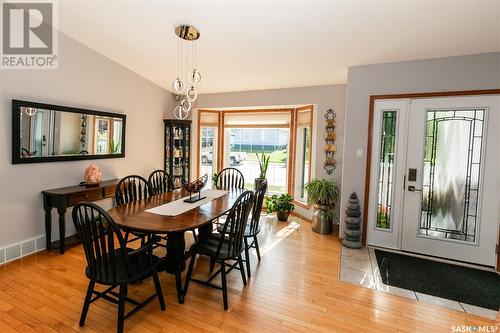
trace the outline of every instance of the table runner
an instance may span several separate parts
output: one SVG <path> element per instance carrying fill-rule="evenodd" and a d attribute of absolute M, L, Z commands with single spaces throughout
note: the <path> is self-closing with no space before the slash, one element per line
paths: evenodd
<path fill-rule="evenodd" d="M 170 216 L 174 216 L 178 215 L 207 203 L 228 193 L 228 191 L 222 190 L 218 190 L 210 189 L 201 192 L 201 196 L 206 196 L 206 198 L 201 200 L 194 203 L 187 203 L 182 200 L 190 197 L 188 196 L 182 198 L 162 205 L 146 210 L 147 212 L 159 215 Z"/>

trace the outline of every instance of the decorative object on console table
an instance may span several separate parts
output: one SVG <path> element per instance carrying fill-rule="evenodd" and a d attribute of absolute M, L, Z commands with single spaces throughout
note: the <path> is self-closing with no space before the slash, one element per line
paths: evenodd
<path fill-rule="evenodd" d="M 336 114 L 331 107 L 325 114 L 326 121 L 325 128 L 326 131 L 325 136 L 325 145 L 324 149 L 326 157 L 325 156 L 324 168 L 329 175 L 332 174 L 336 167 L 337 162 L 334 157 L 336 150 L 335 142 L 336 136 L 335 130 L 336 124 Z"/>
<path fill-rule="evenodd" d="M 173 183 L 175 188 L 179 188 L 183 185 L 183 181 L 189 181 L 190 177 L 190 136 L 191 120 L 164 119 L 164 170 L 172 177 Z"/>
<path fill-rule="evenodd" d="M 98 186 L 101 181 L 102 176 L 102 172 L 95 164 L 91 164 L 85 171 L 84 180 L 84 185 L 89 187 Z"/>
<path fill-rule="evenodd" d="M 201 191 L 208 181 L 208 174 L 205 174 L 205 175 L 191 182 L 189 182 L 185 180 L 183 180 L 183 185 L 185 189 L 190 193 L 189 198 L 184 200 L 184 202 L 190 203 L 194 203 L 201 200 L 206 198 L 206 196 L 201 197 Z M 192 197 L 193 192 L 194 193 L 198 193 L 198 196 Z"/>
<path fill-rule="evenodd" d="M 343 241 L 343 245 L 349 248 L 358 249 L 362 247 L 361 238 L 361 232 L 360 228 L 361 222 L 361 213 L 360 209 L 359 200 L 356 193 L 354 191 L 350 196 L 348 201 L 347 208 L 345 212 L 347 216 L 345 220 L 346 222 L 346 229 L 344 232 L 345 236 Z"/>
<path fill-rule="evenodd" d="M 66 214 L 67 208 L 75 205 L 80 202 L 85 201 L 90 202 L 100 200 L 106 198 L 113 198 L 115 193 L 115 189 L 120 179 L 114 179 L 112 180 L 101 181 L 97 186 L 93 187 L 79 186 L 79 185 L 47 190 L 42 191 L 45 214 L 46 244 L 46 249 L 49 250 L 52 248 L 51 240 L 52 218 L 52 209 L 56 207 L 59 217 L 59 251 L 63 255 L 66 247 L 65 213 Z"/>

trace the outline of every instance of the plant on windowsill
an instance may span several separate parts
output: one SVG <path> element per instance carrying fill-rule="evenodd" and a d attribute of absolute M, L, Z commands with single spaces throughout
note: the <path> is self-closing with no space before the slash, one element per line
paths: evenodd
<path fill-rule="evenodd" d="M 218 179 L 218 177 L 219 177 L 217 173 L 214 173 L 212 176 L 213 187 L 216 187 Z"/>
<path fill-rule="evenodd" d="M 260 186 L 261 183 L 266 179 L 268 167 L 269 167 L 270 155 L 266 156 L 267 155 L 263 152 L 262 152 L 260 157 L 258 153 L 256 153 L 256 154 L 259 164 L 260 169 L 260 173 L 259 177 L 255 179 L 255 189 L 257 190 Z"/>
<path fill-rule="evenodd" d="M 115 142 L 114 139 L 111 139 L 109 145 L 109 150 L 110 154 L 119 154 L 120 152 L 120 144 L 119 142 Z"/>
<path fill-rule="evenodd" d="M 273 195 L 270 197 L 265 197 L 265 203 L 268 213 L 276 212 L 277 214 L 278 221 L 287 221 L 290 213 L 294 210 L 294 206 L 292 202 L 294 198 L 288 194 L 282 194 L 280 195 Z"/>
<path fill-rule="evenodd" d="M 335 213 L 335 206 L 340 190 L 338 184 L 334 181 L 314 179 L 304 186 L 307 193 L 308 204 L 314 205 L 314 211 L 312 223 L 312 230 L 321 234 L 328 234 L 333 232 L 333 220 Z"/>

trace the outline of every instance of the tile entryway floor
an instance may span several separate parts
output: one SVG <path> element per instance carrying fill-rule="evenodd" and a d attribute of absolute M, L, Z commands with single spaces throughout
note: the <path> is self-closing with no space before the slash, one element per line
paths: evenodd
<path fill-rule="evenodd" d="M 364 247 L 360 249 L 350 249 L 342 246 L 341 258 L 340 281 L 358 285 L 375 290 L 385 292 L 407 298 L 430 304 L 476 315 L 492 319 L 497 318 L 497 311 L 496 311 L 437 297 L 383 284 L 373 249 Z"/>

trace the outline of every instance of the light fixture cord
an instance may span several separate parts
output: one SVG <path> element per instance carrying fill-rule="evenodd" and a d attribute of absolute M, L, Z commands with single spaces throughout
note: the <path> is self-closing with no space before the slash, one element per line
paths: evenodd
<path fill-rule="evenodd" d="M 178 67 L 177 76 L 180 80 L 180 74 L 181 68 L 180 70 L 181 65 L 180 61 L 181 61 L 180 42 L 180 39 L 178 39 Z"/>

